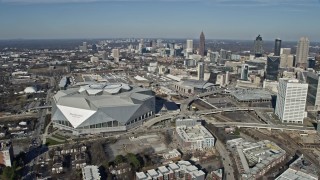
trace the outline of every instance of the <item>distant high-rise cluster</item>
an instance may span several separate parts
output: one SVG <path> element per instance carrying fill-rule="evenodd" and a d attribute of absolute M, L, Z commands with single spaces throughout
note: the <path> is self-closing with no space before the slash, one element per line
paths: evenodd
<path fill-rule="evenodd" d="M 307 68 L 307 64 L 309 49 L 309 45 L 310 43 L 308 38 L 306 37 L 301 37 L 299 41 L 298 42 L 296 54 L 296 67 L 300 67 L 304 69 Z"/>
<path fill-rule="evenodd" d="M 205 37 L 203 32 L 201 32 L 200 37 L 199 51 L 199 55 L 201 55 L 203 57 L 205 53 Z"/>
<path fill-rule="evenodd" d="M 261 35 L 258 35 L 255 40 L 254 43 L 254 51 L 255 57 L 261 57 L 263 54 L 263 41 Z"/>

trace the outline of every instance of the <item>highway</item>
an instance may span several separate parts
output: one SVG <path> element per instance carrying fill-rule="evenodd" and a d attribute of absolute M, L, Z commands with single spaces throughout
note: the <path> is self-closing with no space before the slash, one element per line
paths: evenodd
<path fill-rule="evenodd" d="M 315 128 L 296 125 L 286 125 L 278 124 L 280 125 L 271 124 L 253 123 L 234 122 L 212 122 L 211 124 L 215 125 L 217 127 L 231 126 L 235 126 L 241 128 L 249 128 L 264 129 L 283 130 L 295 131 L 310 132 L 311 132 L 313 133 L 317 131 L 314 129 Z"/>
<path fill-rule="evenodd" d="M 216 90 L 214 91 L 213 91 L 201 93 L 195 96 L 191 96 L 188 98 L 181 101 L 180 100 L 181 106 L 181 111 L 184 112 L 188 111 L 188 108 L 193 101 L 202 97 L 204 97 L 215 94 L 220 93 L 224 90 Z"/>
<path fill-rule="evenodd" d="M 176 115 L 181 114 L 181 116 L 187 117 L 190 116 L 195 116 L 204 115 L 215 114 L 223 112 L 227 112 L 244 111 L 249 111 L 262 110 L 266 110 L 266 109 L 270 110 L 270 108 L 251 107 L 231 107 L 227 108 L 213 109 L 198 111 L 186 111 L 178 113 L 168 114 L 163 115 L 149 120 L 145 122 L 143 126 L 146 127 L 150 127 L 155 124 L 162 121 L 169 119 L 170 119 Z"/>

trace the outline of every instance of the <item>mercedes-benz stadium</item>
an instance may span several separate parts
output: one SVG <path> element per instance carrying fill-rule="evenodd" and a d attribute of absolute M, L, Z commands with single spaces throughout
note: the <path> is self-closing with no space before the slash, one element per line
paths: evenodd
<path fill-rule="evenodd" d="M 53 126 L 60 129 L 69 130 L 76 134 L 91 134 L 105 132 L 125 131 L 131 128 L 142 124 L 147 119 L 153 116 L 155 112 L 155 97 L 152 91 L 150 90 L 138 87 L 132 87 L 127 84 L 122 83 L 116 84 L 107 84 L 95 83 L 97 84 L 86 85 L 74 88 L 70 88 L 66 90 L 61 90 L 57 92 L 53 98 L 52 109 L 52 118 Z"/>

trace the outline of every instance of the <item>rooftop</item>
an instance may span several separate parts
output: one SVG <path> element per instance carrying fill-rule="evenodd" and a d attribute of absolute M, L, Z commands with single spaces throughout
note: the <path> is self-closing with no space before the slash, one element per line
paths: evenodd
<path fill-rule="evenodd" d="M 100 176 L 100 175 L 99 171 L 98 166 L 90 165 L 92 166 L 87 166 L 83 167 L 82 171 L 83 177 L 84 180 L 94 180 L 102 178 Z"/>
<path fill-rule="evenodd" d="M 261 89 L 237 89 L 235 90 L 229 90 L 231 95 L 235 97 L 237 100 L 242 101 L 258 100 L 262 99 L 267 100 L 271 100 L 272 98 L 272 93 L 269 92 L 265 90 Z"/>
<path fill-rule="evenodd" d="M 256 142 L 251 142 L 245 141 L 241 138 L 238 138 L 238 139 L 227 141 L 228 148 L 239 158 L 238 165 L 244 170 L 242 174 L 250 175 L 249 176 L 258 174 L 260 171 L 268 166 L 276 160 L 282 157 L 286 154 L 286 152 L 273 142 L 267 140 Z"/>
<path fill-rule="evenodd" d="M 204 138 L 214 138 L 212 134 L 204 127 L 203 126 L 198 124 L 199 125 L 191 126 L 193 127 L 182 126 L 176 127 L 176 130 L 179 136 L 186 141 L 193 141 L 202 140 Z"/>
<path fill-rule="evenodd" d="M 208 81 L 194 80 L 187 80 L 179 82 L 177 84 L 188 87 L 193 88 L 201 89 L 205 89 L 209 87 L 214 86 L 214 84 L 212 83 L 206 82 Z"/>

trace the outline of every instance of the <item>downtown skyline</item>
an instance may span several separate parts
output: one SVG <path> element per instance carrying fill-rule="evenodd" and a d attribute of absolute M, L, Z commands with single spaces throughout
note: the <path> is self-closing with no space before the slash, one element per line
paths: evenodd
<path fill-rule="evenodd" d="M 272 0 L 243 0 L 239 1 L 231 0 L 215 0 L 211 1 L 203 0 L 192 0 L 188 1 L 174 0 L 156 0 L 152 1 L 138 0 L 50 0 L 43 1 L 35 0 L 0 0 L 0 20 L 1 24 L 0 39 L 51 39 L 96 38 L 126 38 L 130 37 L 143 38 L 174 38 L 197 39 L 202 29 L 205 34 L 207 39 L 227 39 L 248 40 L 253 39 L 259 34 L 263 35 L 264 40 L 272 40 L 279 37 L 285 41 L 297 41 L 301 36 L 306 36 L 312 41 L 320 41 L 320 37 L 318 33 L 320 26 L 317 22 L 318 11 L 320 8 L 320 2 L 317 0 L 282 0 L 278 1 Z"/>

